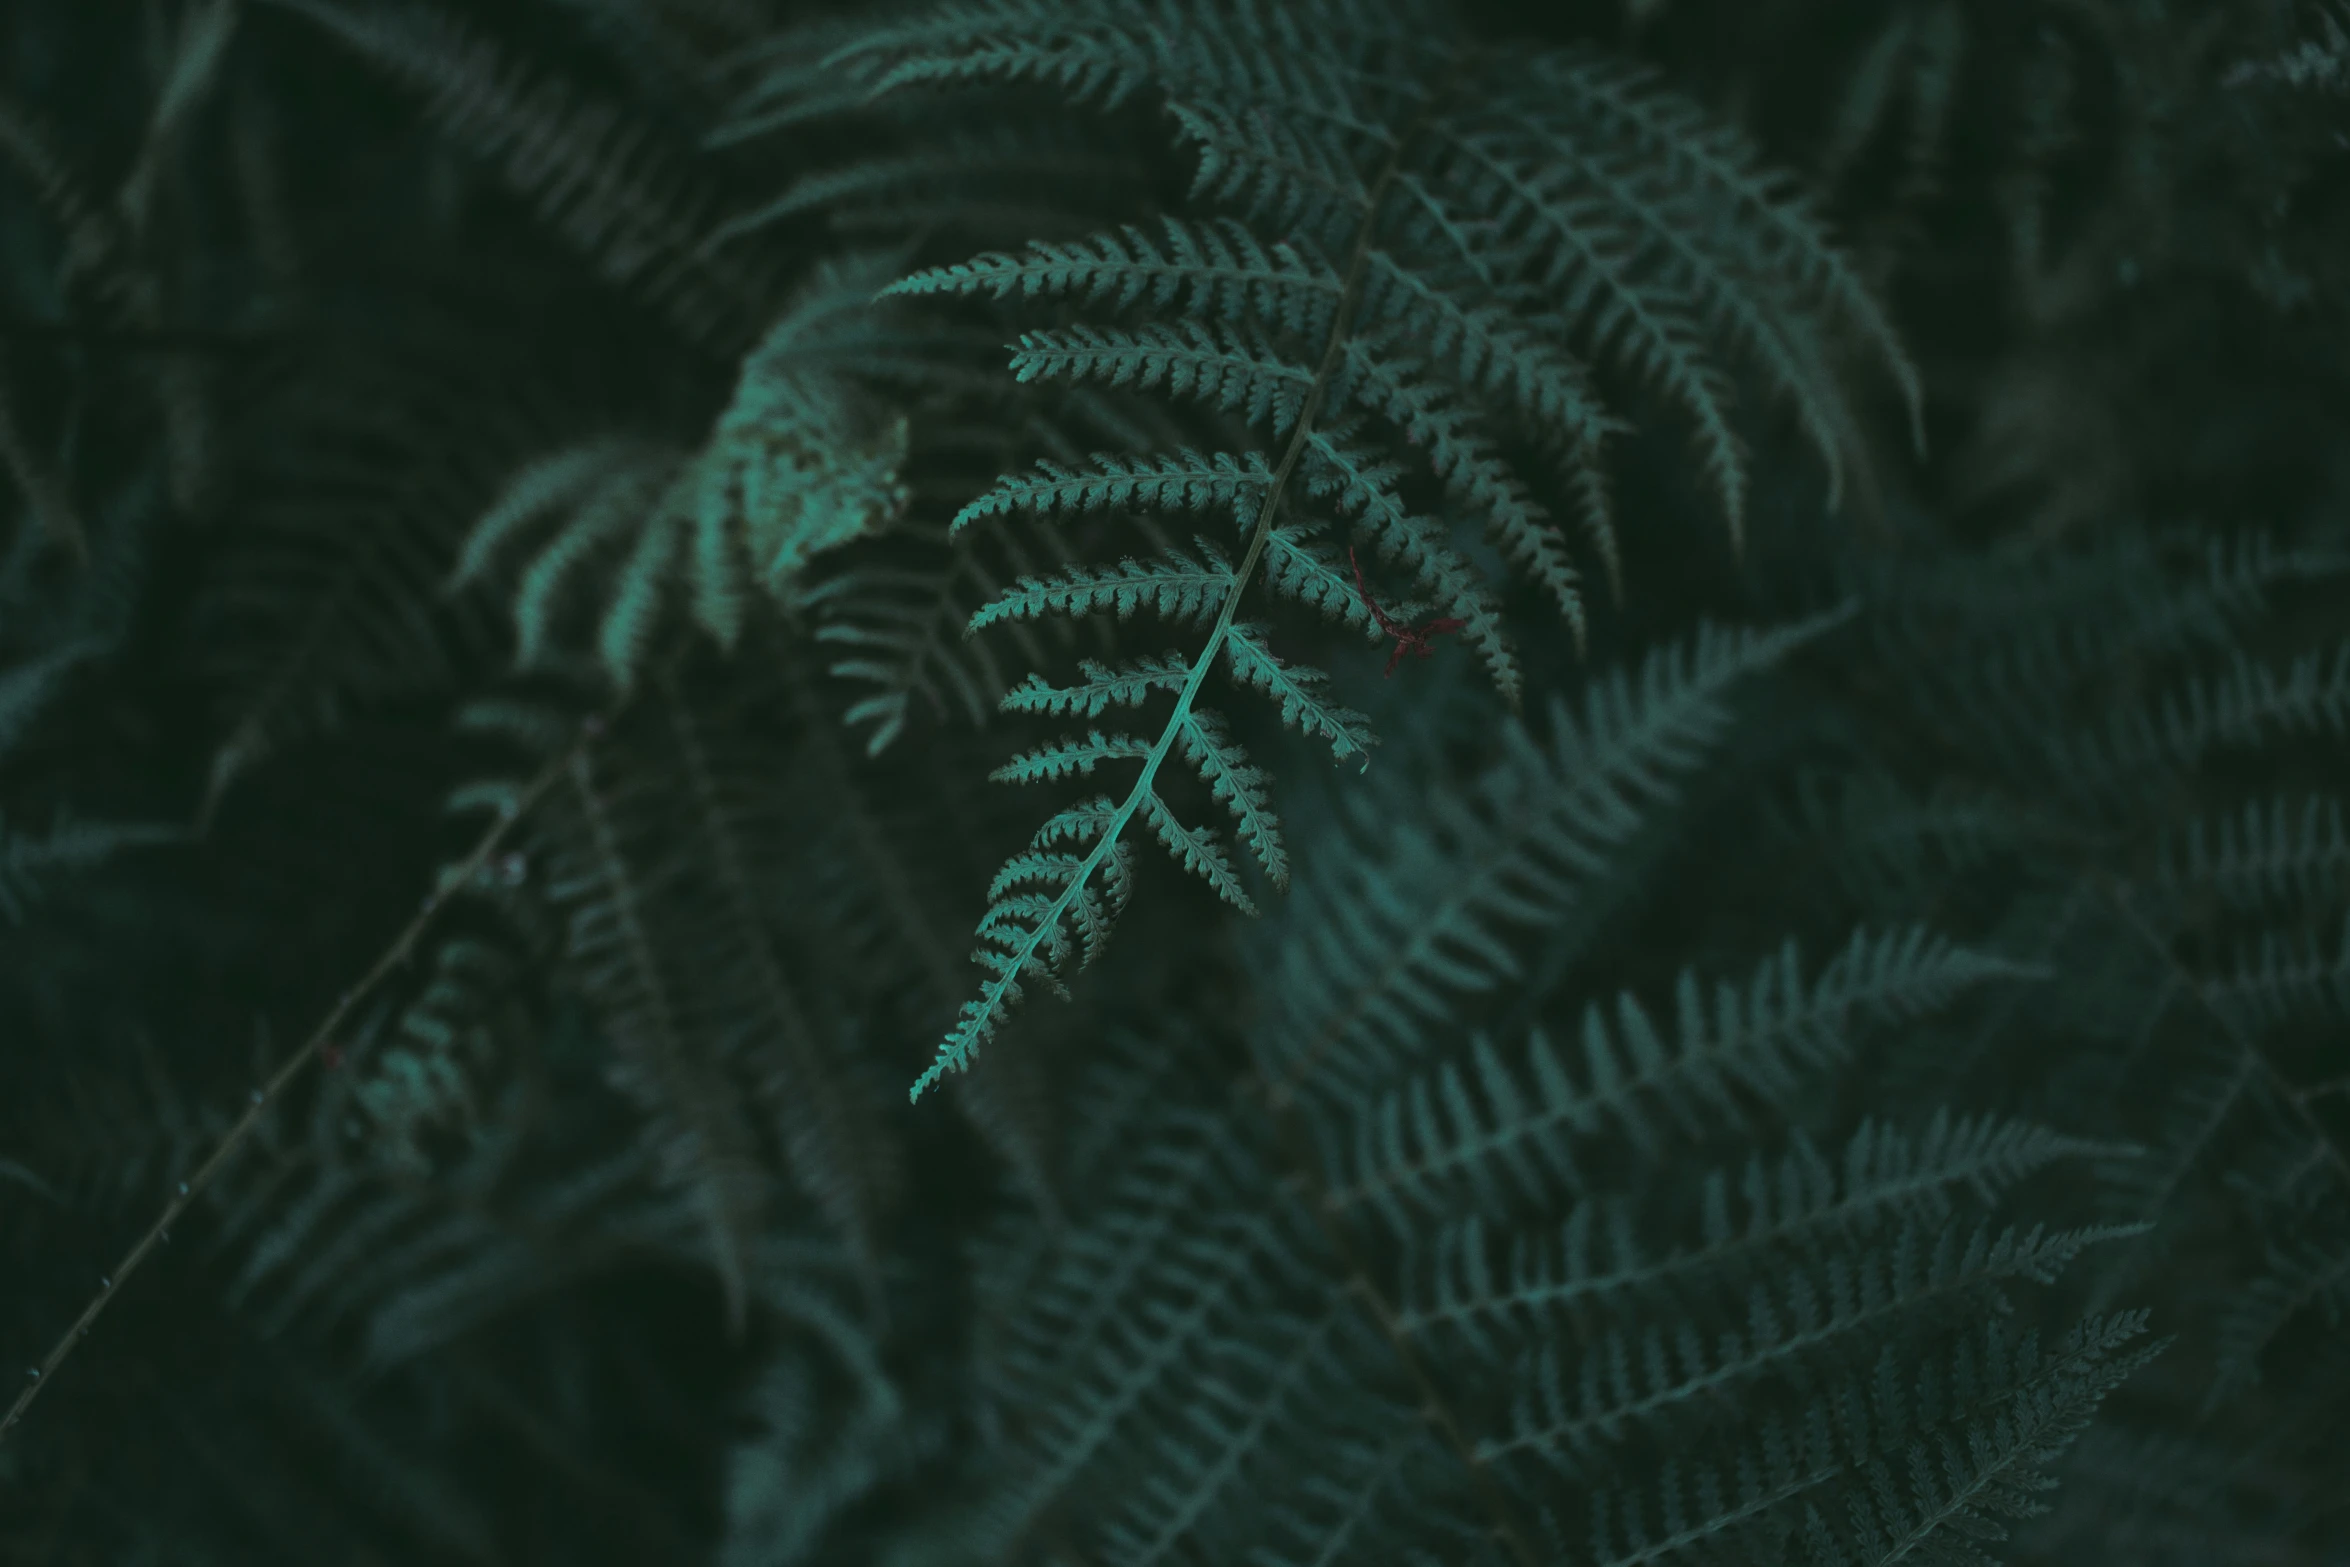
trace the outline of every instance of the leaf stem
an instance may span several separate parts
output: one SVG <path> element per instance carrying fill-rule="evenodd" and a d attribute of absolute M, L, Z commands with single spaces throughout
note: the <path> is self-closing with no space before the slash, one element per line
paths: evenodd
<path fill-rule="evenodd" d="M 570 747 L 543 767 L 515 798 L 513 810 L 501 812 L 450 875 L 445 875 L 399 934 L 354 986 L 344 991 L 305 1042 L 282 1063 L 264 1087 L 252 1091 L 243 1114 L 193 1173 L 180 1183 L 158 1217 L 102 1281 L 100 1289 L 40 1363 L 0 1423 L 2 1443 L 132 1275 L 162 1241 L 170 1225 L 201 1195 L 305 1068 L 337 1034 L 359 1003 L 411 957 L 418 939 L 455 894 L 473 881 L 508 835 L 586 751 L 603 726 L 591 718 Z"/>
<path fill-rule="evenodd" d="M 1050 906 L 1034 922 L 1025 940 L 983 989 L 979 1000 L 909 1091 L 914 1102 L 949 1069 L 961 1070 L 983 1029 L 1005 1012 L 1006 998 L 1037 960 L 1037 953 L 1116 845 L 1135 813 L 1151 798 L 1156 774 L 1182 732 L 1208 674 L 1231 633 L 1240 600 L 1268 546 L 1281 501 L 1314 431 L 1314 421 L 1344 355 L 1385 195 L 1399 173 L 1404 151 L 1433 116 L 1467 61 L 1457 60 L 1413 123 L 1400 134 L 1363 201 L 1363 217 L 1350 252 L 1321 359 L 1303 397 L 1283 455 L 1267 483 L 1247 550 L 1233 572 L 1232 584 L 1205 645 L 1192 664 L 1173 711 L 1129 793 Z"/>

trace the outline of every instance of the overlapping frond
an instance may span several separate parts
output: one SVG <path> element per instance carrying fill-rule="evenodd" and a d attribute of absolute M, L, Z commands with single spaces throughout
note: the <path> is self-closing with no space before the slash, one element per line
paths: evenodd
<path fill-rule="evenodd" d="M 359 7 L 336 0 L 270 0 L 306 18 L 425 100 L 434 118 L 451 138 L 500 170 L 509 186 L 614 284 L 641 293 L 694 338 L 724 352 L 739 352 L 753 338 L 778 297 L 773 282 L 757 267 L 705 247 L 715 200 L 702 175 L 666 145 L 655 126 L 563 83 L 514 66 L 495 42 L 449 12 L 410 0 L 389 6 Z"/>
<path fill-rule="evenodd" d="M 519 655 L 526 664 L 545 657 L 557 633 L 557 615 L 591 569 L 603 568 L 593 642 L 616 685 L 632 687 L 682 594 L 694 621 L 724 646 L 739 641 L 754 597 L 789 601 L 812 559 L 884 527 L 906 503 L 899 472 L 907 453 L 907 423 L 877 413 L 857 377 L 904 371 L 900 357 L 919 359 L 922 344 L 856 312 L 876 280 L 876 257 L 823 266 L 745 360 L 732 399 L 701 446 L 691 452 L 635 439 L 606 439 L 575 446 L 524 466 L 475 524 L 456 562 L 452 585 L 471 585 L 512 554 L 519 539 L 537 533 L 512 600 Z"/>
<path fill-rule="evenodd" d="M 1559 919 L 1614 873 L 1617 857 L 1651 814 L 1668 805 L 1728 727 L 1734 690 L 1837 623 L 1830 616 L 1767 630 L 1704 628 L 1694 640 L 1649 654 L 1636 674 L 1614 669 L 1592 681 L 1578 713 L 1561 701 L 1551 709 L 1547 742 L 1514 723 L 1504 734 L 1504 755 L 1464 798 L 1452 791 L 1367 809 L 1354 828 L 1363 850 L 1329 858 L 1299 892 L 1298 936 L 1269 953 L 1270 1004 L 1258 1043 L 1267 1076 L 1281 1093 L 1326 1092 L 1344 1084 L 1382 1088 L 1409 1065 L 1415 1035 L 1461 1002 L 1523 971 L 1511 936 Z"/>
<path fill-rule="evenodd" d="M 1539 1032 L 1528 1041 L 1523 1077 L 1486 1041 L 1471 1049 L 1471 1071 L 1456 1061 L 1351 1107 L 1361 1137 L 1334 1200 L 1396 1208 L 1505 1210 L 1518 1187 L 1588 1186 L 1578 1145 L 1608 1148 L 1607 1133 L 1652 1156 L 1664 1127 L 1746 1126 L 1754 1104 L 1787 1111 L 1804 1083 L 1846 1056 L 1854 1023 L 1905 1018 L 1944 1004 L 1963 988 L 1994 980 L 2032 977 L 2034 970 L 1913 931 L 1859 932 L 1807 987 L 1792 946 L 1763 963 L 1744 986 L 1717 983 L 1710 1002 L 1695 977 L 1684 971 L 1675 992 L 1675 1024 L 1669 1041 L 1633 995 L 1618 996 L 1612 1024 L 1596 1002 L 1584 1014 L 1579 1051 L 1564 1051 Z"/>
<path fill-rule="evenodd" d="M 1284 526 L 1336 522 L 1436 602 L 1431 627 L 1461 634 L 1514 702 L 1523 679 L 1487 587 L 1454 547 L 1454 528 L 1475 521 L 1499 555 L 1549 594 L 1582 638 L 1581 575 L 1538 481 L 1507 455 L 1528 438 L 1564 467 L 1565 493 L 1613 583 L 1621 565 L 1599 448 L 1617 427 L 1585 364 L 1596 355 L 1664 388 L 1696 418 L 1734 536 L 1742 529 L 1745 464 L 1719 344 L 1744 352 L 1795 401 L 1838 486 L 1863 446 L 1818 334 L 1841 323 L 1892 365 L 1915 414 L 1917 385 L 1882 316 L 1801 202 L 1736 137 L 1637 73 L 1566 55 L 1519 61 L 1472 49 L 1426 10 L 1393 5 L 989 1 L 942 6 L 876 25 L 835 57 L 885 94 L 923 84 L 1036 83 L 1105 107 L 1153 95 L 1196 160 L 1193 196 L 1233 215 L 1174 219 L 924 270 L 891 286 L 893 295 L 1054 301 L 1119 317 L 1024 331 L 1010 359 L 1016 378 L 1157 390 L 1235 417 L 1265 448 L 1106 457 L 1005 478 L 957 521 L 1009 512 L 1232 511 L 1246 547 L 1229 571 L 1210 550 L 1021 583 L 973 624 L 1044 614 L 1130 613 L 1144 604 L 1214 624 L 1131 791 L 1107 822 L 1106 846 L 1138 815 L 1229 900 L 1240 902 L 1219 852 L 1169 816 L 1154 779 L 1219 655 L 1345 756 L 1364 743 L 1306 692 L 1314 678 L 1238 630 L 1234 611 L 1259 575 L 1322 608 L 1347 602 L 1342 586 L 1290 568 L 1272 546 Z M 1005 1016 L 999 979 L 942 1045 L 938 1070 L 959 1069 Z M 1406 505 L 1424 477 L 1443 501 L 1433 517 Z"/>

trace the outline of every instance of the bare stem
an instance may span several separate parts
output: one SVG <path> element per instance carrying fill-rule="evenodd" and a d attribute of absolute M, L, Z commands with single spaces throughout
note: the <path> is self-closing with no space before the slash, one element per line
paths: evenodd
<path fill-rule="evenodd" d="M 512 811 L 501 811 L 451 875 L 445 876 L 396 938 L 354 986 L 344 991 L 307 1040 L 281 1064 L 265 1086 L 251 1091 L 245 1111 L 200 1166 L 179 1185 L 155 1221 L 102 1281 L 98 1292 L 37 1368 L 0 1423 L 0 1441 L 4 1441 L 138 1267 L 161 1242 L 169 1227 L 209 1185 L 305 1067 L 340 1030 L 356 1006 L 387 977 L 410 959 L 418 939 L 450 899 L 477 876 L 510 832 L 585 751 L 602 726 L 591 719 L 572 746 L 548 764 L 515 797 Z"/>

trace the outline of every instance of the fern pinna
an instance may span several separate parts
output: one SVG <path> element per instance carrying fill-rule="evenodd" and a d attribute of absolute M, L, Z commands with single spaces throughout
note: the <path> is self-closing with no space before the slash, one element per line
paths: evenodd
<path fill-rule="evenodd" d="M 1287 864 L 1267 779 L 1204 696 L 1213 669 L 1277 702 L 1284 722 L 1363 764 L 1375 739 L 1318 668 L 1285 659 L 1241 601 L 1255 583 L 1376 638 L 1382 630 L 1333 541 L 1343 531 L 1411 580 L 1515 703 L 1523 683 L 1492 588 L 1456 534 L 1471 523 L 1582 632 L 1582 575 L 1543 495 L 1559 492 L 1614 582 L 1620 571 L 1602 451 L 1622 421 L 1600 394 L 1598 368 L 1661 396 L 1693 423 L 1699 463 L 1737 538 L 1747 481 L 1729 373 L 1708 344 L 1729 343 L 1794 410 L 1828 467 L 1832 500 L 1861 459 L 1859 421 L 1826 367 L 1830 333 L 1856 338 L 1893 370 L 1915 420 L 1917 382 L 1876 305 L 1804 207 L 1735 134 L 1629 68 L 1572 53 L 1496 51 L 1454 34 L 1442 8 L 1375 0 L 1286 5 L 1159 0 L 982 0 L 876 28 L 842 57 L 884 91 L 925 83 L 1044 82 L 1104 108 L 1155 94 L 1197 162 L 1192 197 L 1229 209 L 919 272 L 888 293 L 1058 299 L 1107 308 L 1114 318 L 1023 333 L 1011 359 L 1016 377 L 1163 390 L 1233 416 L 1260 445 L 1050 463 L 1004 478 L 955 518 L 1141 510 L 1230 514 L 1241 531 L 1237 561 L 1215 542 L 1019 582 L 970 623 L 1148 610 L 1208 630 L 1188 651 L 1085 667 L 1064 687 L 1033 674 L 1004 699 L 1011 711 L 1087 719 L 1171 697 L 1155 735 L 1097 730 L 1018 755 L 998 776 L 1044 782 L 1129 760 L 1140 765 L 1127 789 L 1057 812 L 995 880 L 974 957 L 990 974 L 912 1092 L 964 1067 L 1024 993 L 1096 954 L 1129 893 L 1136 818 L 1231 905 L 1254 907 L 1238 866 L 1217 835 L 1177 816 L 1158 784 L 1177 749 L 1224 804 L 1269 882 L 1283 885 Z M 1538 451 L 1550 473 L 1539 480 L 1514 453 Z"/>

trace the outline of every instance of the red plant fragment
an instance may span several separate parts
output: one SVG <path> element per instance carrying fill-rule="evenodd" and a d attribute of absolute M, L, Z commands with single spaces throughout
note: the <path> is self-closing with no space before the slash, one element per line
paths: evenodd
<path fill-rule="evenodd" d="M 1407 650 L 1424 659 L 1433 655 L 1431 643 L 1434 637 L 1462 629 L 1467 622 L 1455 617 L 1430 618 L 1413 625 L 1401 625 L 1394 621 L 1380 608 L 1367 589 L 1354 549 L 1350 546 L 1349 557 L 1359 598 L 1384 635 L 1396 639 L 1384 672 L 1390 678 Z"/>

